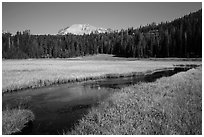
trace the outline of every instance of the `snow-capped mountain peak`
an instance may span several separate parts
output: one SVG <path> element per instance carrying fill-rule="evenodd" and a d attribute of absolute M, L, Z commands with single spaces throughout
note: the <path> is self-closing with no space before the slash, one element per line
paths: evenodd
<path fill-rule="evenodd" d="M 75 24 L 69 27 L 67 27 L 58 31 L 58 34 L 61 35 L 65 35 L 69 33 L 77 35 L 89 34 L 92 33 L 102 33 L 109 32 L 110 30 L 102 28 L 99 28 L 92 26 L 88 24 Z"/>

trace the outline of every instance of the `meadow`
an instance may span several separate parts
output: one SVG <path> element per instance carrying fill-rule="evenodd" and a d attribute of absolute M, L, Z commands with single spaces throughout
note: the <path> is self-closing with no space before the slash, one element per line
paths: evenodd
<path fill-rule="evenodd" d="M 91 109 L 89 113 L 85 117 L 80 120 L 79 124 L 77 124 L 73 130 L 63 134 L 84 135 L 93 135 L 97 134 L 102 135 L 135 135 L 140 134 L 153 135 L 157 134 L 161 135 L 187 135 L 202 134 L 202 68 L 200 67 L 198 68 L 189 70 L 189 71 L 176 74 L 170 77 L 164 77 L 152 83 L 141 83 L 131 86 L 125 88 L 120 91 L 115 93 L 104 101 L 100 103 L 100 105 Z"/>
<path fill-rule="evenodd" d="M 143 83 L 125 88 L 115 93 L 97 107 L 91 109 L 88 115 L 84 117 L 74 129 L 65 134 L 202 134 L 200 129 L 202 121 L 201 114 L 202 110 L 201 95 L 201 66 L 199 69 L 195 69 L 177 74 L 172 77 L 160 79 L 153 83 Z M 81 57 L 65 59 L 35 59 L 13 60 L 2 60 L 2 92 L 6 93 L 28 88 L 35 88 L 57 84 L 87 80 L 97 79 L 116 76 L 130 76 L 134 74 L 140 74 L 174 67 L 174 65 L 182 65 L 193 64 L 200 65 L 202 64 L 201 59 L 180 59 L 176 58 L 170 59 L 156 59 L 154 58 L 146 59 L 124 58 L 101 54 L 92 56 Z M 35 118 L 34 114 L 29 110 L 20 107 L 18 108 L 9 108 L 2 111 L 3 134 L 11 134 L 21 131 L 29 121 L 33 121 Z"/>
<path fill-rule="evenodd" d="M 54 84 L 58 84 L 72 82 L 87 80 L 92 79 L 103 78 L 107 77 L 111 75 L 120 75 L 118 74 L 127 75 L 132 75 L 132 72 L 145 72 L 153 70 L 167 68 L 171 68 L 175 65 L 182 64 L 201 64 L 201 61 L 185 61 L 185 59 L 173 59 L 173 61 L 170 59 L 157 59 L 159 60 L 151 59 L 145 59 L 141 60 L 132 58 L 123 58 L 115 57 L 111 55 L 105 55 L 101 54 L 103 55 L 99 55 L 84 57 L 73 58 L 67 59 L 35 59 L 13 60 L 2 60 L 2 93 L 6 92 L 19 90 L 29 88 L 33 88 L 51 85 Z"/>

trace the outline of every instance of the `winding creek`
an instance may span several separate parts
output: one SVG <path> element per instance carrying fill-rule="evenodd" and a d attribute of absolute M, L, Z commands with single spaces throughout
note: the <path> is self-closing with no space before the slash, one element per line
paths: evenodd
<path fill-rule="evenodd" d="M 58 85 L 36 89 L 30 89 L 19 92 L 11 93 L 3 95 L 2 100 L 3 109 L 7 107 L 14 107 L 21 106 L 28 109 L 32 110 L 35 115 L 35 121 L 29 124 L 29 128 L 24 129 L 20 134 L 40 135 L 47 134 L 62 134 L 66 131 L 72 129 L 77 122 L 86 114 L 87 114 L 90 108 L 94 106 L 97 106 L 98 102 L 103 100 L 119 89 L 123 88 L 127 86 L 135 84 L 139 82 L 152 82 L 161 77 L 166 76 L 170 76 L 176 73 L 190 69 L 191 67 L 177 67 L 169 69 L 161 70 L 156 72 L 147 74 L 143 74 L 132 77 L 108 78 L 104 79 L 89 81 L 74 83 Z"/>

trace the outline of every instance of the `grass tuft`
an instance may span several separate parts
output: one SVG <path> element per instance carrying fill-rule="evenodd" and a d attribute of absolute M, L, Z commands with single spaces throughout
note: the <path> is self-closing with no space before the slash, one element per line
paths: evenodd
<path fill-rule="evenodd" d="M 19 109 L 11 109 L 7 108 L 7 109 L 2 111 L 2 133 L 3 135 L 7 135 L 19 132 L 21 132 L 21 130 L 27 126 L 28 122 L 33 121 L 34 119 L 34 115 L 30 110 L 18 108 Z"/>

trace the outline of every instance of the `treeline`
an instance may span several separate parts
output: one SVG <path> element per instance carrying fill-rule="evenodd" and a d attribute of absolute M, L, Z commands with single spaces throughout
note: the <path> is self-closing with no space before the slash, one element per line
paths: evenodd
<path fill-rule="evenodd" d="M 106 54 L 113 54 L 118 56 L 147 58 L 148 57 L 202 57 L 202 10 L 192 13 L 181 18 L 175 20 L 171 22 L 161 23 L 157 25 L 155 23 L 142 27 L 136 29 L 130 28 L 126 30 L 117 31 L 110 33 L 99 34 L 81 35 L 75 35 L 71 34 L 63 35 L 31 35 L 29 31 L 18 32 L 13 36 L 9 33 L 3 33 L 2 38 L 2 57 L 6 59 L 34 58 L 65 58 L 103 53 Z"/>

